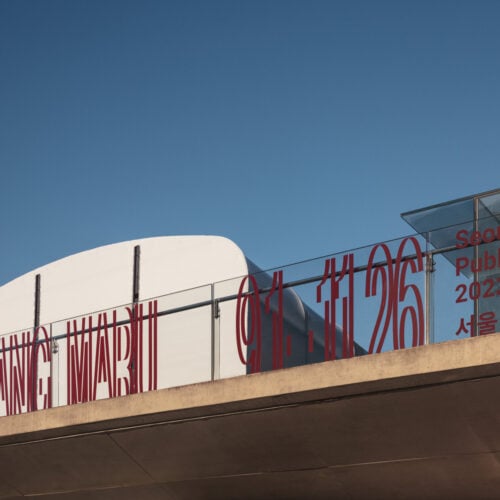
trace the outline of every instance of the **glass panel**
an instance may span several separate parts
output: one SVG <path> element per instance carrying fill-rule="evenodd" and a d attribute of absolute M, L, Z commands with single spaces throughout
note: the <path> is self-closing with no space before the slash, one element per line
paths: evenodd
<path fill-rule="evenodd" d="M 456 272 L 456 268 L 444 254 L 438 254 L 434 256 L 433 291 L 433 330 L 432 341 L 437 343 L 462 338 L 471 333 L 459 327 L 462 319 L 466 324 L 474 311 L 473 302 L 469 299 L 468 294 L 469 287 L 472 280 L 469 274 Z M 453 254 L 456 259 L 466 258 L 467 251 L 454 251 Z"/>
<path fill-rule="evenodd" d="M 470 224 L 454 226 L 450 228 L 456 237 L 452 246 L 442 251 L 438 248 L 434 256 L 435 267 L 434 286 L 434 298 L 435 321 L 434 338 L 436 342 L 497 332 L 500 313 L 500 243 L 497 239 L 500 226 L 495 217 L 487 213 L 480 207 L 479 217 L 472 230 Z"/>
<path fill-rule="evenodd" d="M 496 224 L 500 223 L 500 192 L 496 193 L 479 196 L 479 203 L 482 208 L 480 209 L 479 216 L 481 218 L 490 215 L 495 218 Z"/>
<path fill-rule="evenodd" d="M 35 330 L 29 329 L 0 336 L 0 416 L 20 414 L 39 409 L 49 408 L 51 404 L 51 348 L 50 329 L 43 326 Z"/>
<path fill-rule="evenodd" d="M 157 299 L 158 317 L 158 332 L 157 336 L 158 346 L 158 389 L 211 380 L 211 346 L 212 342 L 211 331 L 212 327 L 211 314 L 211 285 L 163 296 Z"/>
<path fill-rule="evenodd" d="M 132 355 L 132 344 L 131 323 L 132 309 L 129 305 L 80 316 L 52 324 L 53 346 L 53 369 L 55 376 L 53 394 L 53 406 L 60 406 L 85 402 L 128 394 L 132 391 L 129 372 Z"/>
<path fill-rule="evenodd" d="M 422 345 L 425 338 L 425 256 L 423 250 L 424 238 L 413 237 L 309 261 L 266 272 L 257 272 L 236 282 L 225 282 L 225 293 L 232 294 L 238 289 L 239 297 L 220 303 L 220 318 L 222 345 L 221 376 L 270 370 L 390 350 Z M 221 297 L 220 284 L 216 284 L 217 297 Z M 240 363 L 232 362 L 235 355 Z"/>
<path fill-rule="evenodd" d="M 490 333 L 500 331 L 498 323 L 500 317 L 500 193 L 481 198 L 478 203 L 478 239 L 482 243 L 476 247 L 474 254 L 475 264 L 474 268 L 476 272 L 474 277 L 475 283 L 472 287 L 471 294 L 479 296 L 478 300 L 476 326 L 478 334 Z"/>
<path fill-rule="evenodd" d="M 238 351 L 238 329 L 237 325 L 238 313 L 237 307 L 240 303 L 237 299 L 239 289 L 243 278 L 239 277 L 237 278 L 228 280 L 214 284 L 214 296 L 217 301 L 218 307 L 218 317 L 215 323 L 215 333 L 219 340 L 215 347 L 216 349 L 216 374 L 220 378 L 226 378 L 241 375 L 247 373 L 246 356 L 246 347 L 240 343 L 240 347 L 242 350 L 242 360 Z M 241 289 L 245 293 L 248 289 L 248 284 Z M 247 324 L 246 318 L 243 323 Z"/>
<path fill-rule="evenodd" d="M 426 291 L 425 286 L 426 274 L 425 241 L 422 237 L 414 236 L 384 243 L 360 250 L 356 255 L 359 273 L 356 295 L 357 305 L 354 317 L 356 332 L 355 339 L 368 354 L 419 346 L 425 344 L 426 326 Z"/>
<path fill-rule="evenodd" d="M 402 218 L 415 229 L 418 233 L 422 234 L 435 229 L 441 229 L 459 224 L 463 224 L 474 220 L 474 203 L 472 197 L 462 199 L 448 202 L 401 214 Z M 441 247 L 449 246 L 450 242 L 443 240 L 436 242 L 436 246 Z M 447 233 L 439 233 L 442 236 Z"/>

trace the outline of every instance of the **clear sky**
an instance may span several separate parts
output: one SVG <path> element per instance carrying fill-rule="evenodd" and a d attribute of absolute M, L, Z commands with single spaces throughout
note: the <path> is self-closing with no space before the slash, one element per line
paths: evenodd
<path fill-rule="evenodd" d="M 147 236 L 189 234 L 215 234 L 230 237 L 261 267 L 266 268 L 410 234 L 412 229 L 399 218 L 401 212 L 499 187 L 500 129 L 500 2 L 495 0 L 302 1 L 34 0 L 0 0 L 0 284 L 68 254 L 110 243 Z"/>

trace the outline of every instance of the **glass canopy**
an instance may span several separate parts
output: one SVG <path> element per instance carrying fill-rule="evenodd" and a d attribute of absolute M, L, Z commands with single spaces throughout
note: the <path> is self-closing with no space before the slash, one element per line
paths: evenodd
<path fill-rule="evenodd" d="M 454 248 L 457 244 L 457 233 L 470 235 L 475 231 L 481 232 L 488 228 L 497 228 L 500 224 L 500 189 L 494 190 L 407 212 L 401 214 L 402 218 L 420 234 L 436 249 Z M 461 251 L 460 255 L 468 254 L 469 259 L 474 258 L 474 246 L 470 246 Z M 457 255 L 455 251 L 445 252 L 446 257 L 450 262 L 455 263 Z"/>

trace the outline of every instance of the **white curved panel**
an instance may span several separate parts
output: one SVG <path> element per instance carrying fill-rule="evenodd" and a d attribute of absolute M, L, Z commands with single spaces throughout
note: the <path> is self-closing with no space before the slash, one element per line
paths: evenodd
<path fill-rule="evenodd" d="M 169 236 L 134 240 L 105 246 L 69 256 L 32 271 L 0 287 L 0 334 L 33 327 L 35 278 L 36 274 L 41 274 L 40 324 L 45 324 L 129 303 L 132 301 L 134 247 L 139 244 L 141 253 L 140 266 L 140 300 L 167 294 L 243 275 L 248 272 L 245 258 L 241 250 L 232 242 L 226 238 L 214 236 Z"/>
<path fill-rule="evenodd" d="M 168 245 L 164 243 L 165 238 L 152 238 L 140 242 L 141 248 L 140 292 L 141 300 L 195 287 L 225 280 L 247 274 L 248 269 L 245 257 L 242 251 L 230 240 L 222 237 L 208 236 L 173 236 L 168 238 Z"/>

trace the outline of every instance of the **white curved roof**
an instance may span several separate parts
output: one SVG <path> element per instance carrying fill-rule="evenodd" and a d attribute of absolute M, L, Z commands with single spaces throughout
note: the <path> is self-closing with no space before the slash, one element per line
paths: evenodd
<path fill-rule="evenodd" d="M 44 324 L 132 302 L 134 246 L 140 245 L 140 289 L 139 296 L 141 300 L 245 275 L 248 271 L 246 258 L 238 246 L 227 238 L 216 236 L 166 236 L 133 240 L 100 247 L 69 256 L 36 269 L 0 287 L 0 334 L 32 327 L 34 318 L 35 275 L 41 274 L 41 294 L 40 323 Z"/>

